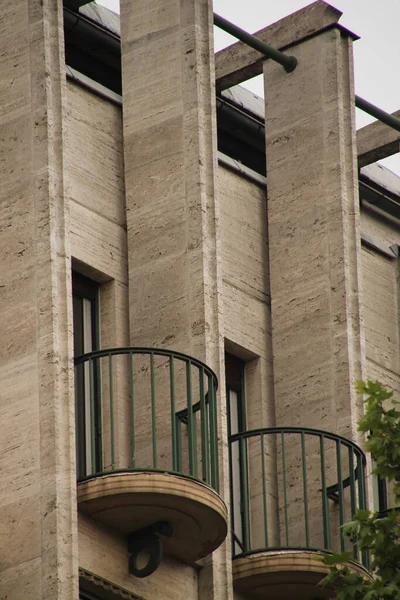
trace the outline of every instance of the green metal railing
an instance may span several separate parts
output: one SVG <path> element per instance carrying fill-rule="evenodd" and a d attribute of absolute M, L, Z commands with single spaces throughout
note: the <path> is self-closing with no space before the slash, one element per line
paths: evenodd
<path fill-rule="evenodd" d="M 367 565 L 368 557 L 359 555 L 356 547 L 349 546 L 350 541 L 343 535 L 342 526 L 359 509 L 366 508 L 365 473 L 365 456 L 358 446 L 345 438 L 320 430 L 295 427 L 282 427 L 255 430 L 235 434 L 229 439 L 231 478 L 231 509 L 234 557 L 270 550 L 285 549 L 304 549 L 322 551 L 337 551 L 352 550 L 354 559 Z"/>
<path fill-rule="evenodd" d="M 217 409 L 216 405 L 217 377 L 211 369 L 201 362 L 184 354 L 167 350 L 148 348 L 118 348 L 92 352 L 75 358 L 75 384 L 78 481 L 118 471 L 133 471 L 152 470 L 180 474 L 203 481 L 218 491 L 219 485 L 217 435 Z"/>

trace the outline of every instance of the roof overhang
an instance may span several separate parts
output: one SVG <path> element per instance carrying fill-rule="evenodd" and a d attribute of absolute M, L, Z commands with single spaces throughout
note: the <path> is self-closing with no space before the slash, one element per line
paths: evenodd
<path fill-rule="evenodd" d="M 85 5 L 90 3 L 92 0 L 63 0 L 63 5 L 66 7 L 76 11 L 81 7 Z"/>

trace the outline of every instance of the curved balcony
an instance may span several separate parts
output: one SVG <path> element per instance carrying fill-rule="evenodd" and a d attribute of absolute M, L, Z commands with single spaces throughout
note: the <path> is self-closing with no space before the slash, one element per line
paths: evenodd
<path fill-rule="evenodd" d="M 341 527 L 358 510 L 366 507 L 365 478 L 365 456 L 358 446 L 345 438 L 324 431 L 295 427 L 284 427 L 249 431 L 230 436 L 231 485 L 233 545 L 233 575 L 235 588 L 249 598 L 259 599 L 269 597 L 284 600 L 295 597 L 300 600 L 331 598 L 333 591 L 317 585 L 329 570 L 320 560 L 325 552 L 351 550 L 354 560 L 349 563 L 350 568 L 367 574 L 368 557 L 359 555 L 355 547 L 349 547 L 348 539 L 343 535 Z"/>
<path fill-rule="evenodd" d="M 76 416 L 79 511 L 128 536 L 130 552 L 139 554 L 140 540 L 147 540 L 161 562 L 160 539 L 165 552 L 191 564 L 214 550 L 224 541 L 227 530 L 226 508 L 218 493 L 217 409 L 216 404 L 217 378 L 211 369 L 199 361 L 180 353 L 149 348 L 119 348 L 88 353 L 75 359 Z M 132 567 L 134 574 L 140 571 Z"/>

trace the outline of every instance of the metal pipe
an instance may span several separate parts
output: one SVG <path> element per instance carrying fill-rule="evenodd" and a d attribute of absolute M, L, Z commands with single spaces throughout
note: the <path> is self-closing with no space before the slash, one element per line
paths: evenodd
<path fill-rule="evenodd" d="M 214 13 L 214 24 L 221 29 L 232 35 L 261 53 L 282 65 L 288 73 L 293 72 L 297 65 L 297 59 L 293 56 L 288 56 L 278 50 L 273 48 L 255 36 L 247 32 L 220 16 Z M 356 107 L 360 109 L 400 132 L 400 119 L 384 111 L 371 103 L 356 95 L 355 100 Z"/>
<path fill-rule="evenodd" d="M 282 52 L 273 48 L 253 35 L 248 33 L 224 18 L 214 13 L 214 24 L 221 29 L 230 34 L 266 56 L 277 62 L 283 66 L 286 72 L 290 73 L 297 67 L 297 59 L 293 56 L 287 56 Z"/>
<path fill-rule="evenodd" d="M 355 100 L 356 107 L 376 118 L 380 121 L 400 132 L 400 119 L 384 111 L 378 107 L 369 102 L 362 98 L 356 95 Z"/>

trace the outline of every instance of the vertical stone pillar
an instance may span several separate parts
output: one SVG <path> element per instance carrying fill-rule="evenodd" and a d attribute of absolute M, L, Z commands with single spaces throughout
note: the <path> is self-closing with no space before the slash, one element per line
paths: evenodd
<path fill-rule="evenodd" d="M 121 0 L 121 25 L 123 92 L 123 123 L 127 222 L 128 234 L 130 336 L 131 345 L 162 347 L 184 352 L 206 362 L 219 375 L 219 416 L 220 440 L 226 440 L 226 415 L 223 374 L 220 367 L 223 363 L 223 340 L 220 315 L 220 297 L 221 283 L 216 184 L 217 154 L 215 112 L 215 89 L 212 0 Z M 215 553 L 211 565 L 202 571 L 200 586 L 204 593 L 221 598 L 229 597 L 231 586 L 229 582 L 230 560 L 226 544 L 223 549 Z M 220 478 L 222 495 L 227 501 L 229 490 L 226 449 L 221 442 Z M 161 423 L 157 435 L 162 435 L 161 428 L 168 426 Z"/>
<path fill-rule="evenodd" d="M 0 508 L 1 516 L 0 546 L 3 550 L 0 566 L 0 597 L 11 599 L 69 599 L 78 597 L 74 408 L 72 377 L 72 327 L 70 303 L 70 260 L 66 230 L 63 179 L 62 119 L 64 75 L 62 3 L 49 1 L 4 0 L 0 30 L 3 49 L 0 70 L 1 91 L 0 146 L 1 181 L 0 192 L 0 340 L 0 420 L 2 427 L 0 442 L 0 469 L 1 475 Z"/>
<path fill-rule="evenodd" d="M 352 39 L 348 33 L 337 27 L 320 33 L 289 50 L 298 58 L 298 67 L 290 75 L 270 61 L 265 64 L 266 141 L 272 335 L 277 426 L 302 426 L 326 430 L 357 440 L 357 422 L 360 412 L 360 400 L 355 390 L 356 379 L 361 378 L 363 361 L 359 296 L 359 268 L 360 240 L 356 160 L 355 115 L 353 80 Z M 306 468 L 301 455 L 299 436 L 287 436 L 285 447 L 287 458 L 284 474 L 281 459 L 283 449 L 278 450 L 278 492 L 281 499 L 284 487 L 287 493 L 285 510 L 280 499 L 281 543 L 284 543 L 284 523 L 287 517 L 291 545 L 301 545 L 305 540 L 307 514 L 311 546 L 320 547 L 323 543 L 320 449 L 317 440 L 310 435 L 305 436 Z M 337 483 L 339 477 L 334 443 L 325 443 L 325 460 L 323 468 L 328 486 Z M 335 506 L 329 507 L 332 532 L 332 548 L 338 549 L 339 516 Z M 341 451 L 342 479 L 350 476 L 347 454 Z M 307 507 L 303 499 L 304 476 L 308 494 Z M 346 505 L 346 513 L 350 518 L 350 506 Z"/>
<path fill-rule="evenodd" d="M 216 172 L 216 156 L 215 104 L 212 32 L 212 10 L 210 0 L 122 0 L 121 7 L 125 173 L 128 238 L 131 343 L 169 347 L 192 354 L 216 366 L 219 354 L 218 272 L 217 210 L 215 204 Z"/>
<path fill-rule="evenodd" d="M 350 33 L 334 28 L 316 35 L 289 50 L 298 58 L 298 67 L 289 75 L 277 64 L 267 60 L 264 67 L 265 89 L 267 173 L 271 300 L 276 410 L 277 425 L 299 425 L 326 429 L 355 439 L 360 405 L 354 387 L 362 372 L 362 351 L 359 297 L 359 260 L 360 246 L 353 79 L 352 40 Z"/>

